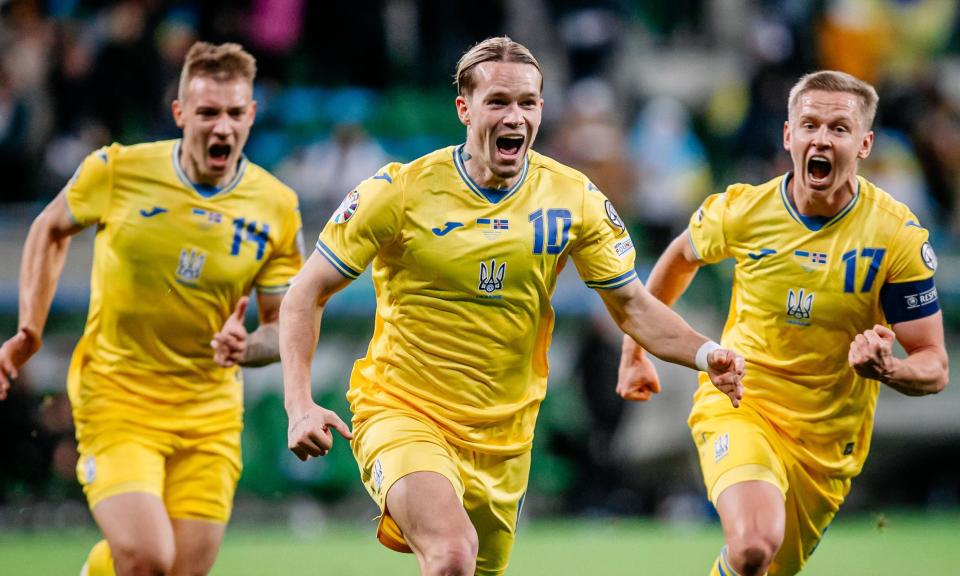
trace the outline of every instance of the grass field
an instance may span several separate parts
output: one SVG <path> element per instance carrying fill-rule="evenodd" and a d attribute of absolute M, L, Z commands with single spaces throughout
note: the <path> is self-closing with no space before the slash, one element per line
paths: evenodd
<path fill-rule="evenodd" d="M 719 525 L 670 527 L 647 521 L 582 521 L 528 522 L 521 528 L 509 574 L 519 576 L 562 575 L 612 576 L 618 575 L 703 576 L 721 544 Z M 889 513 L 881 530 L 873 518 L 840 518 L 834 523 L 803 575 L 815 576 L 869 576 L 960 575 L 960 512 L 945 514 Z M 330 576 L 417 576 L 416 563 L 412 556 L 393 553 L 381 547 L 374 539 L 371 530 L 350 526 L 298 536 L 277 528 L 231 527 L 213 574 L 217 576 L 307 575 Z M 52 576 L 77 574 L 89 547 L 99 538 L 91 531 L 63 533 L 13 533 L 0 531 L 0 573 L 4 576 Z"/>

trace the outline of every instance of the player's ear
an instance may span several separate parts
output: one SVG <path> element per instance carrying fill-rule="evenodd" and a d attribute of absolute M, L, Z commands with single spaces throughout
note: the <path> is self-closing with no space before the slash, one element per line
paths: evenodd
<path fill-rule="evenodd" d="M 458 95 L 455 101 L 458 117 L 461 123 L 466 126 L 470 126 L 469 106 L 466 98 L 462 95 Z"/>
<path fill-rule="evenodd" d="M 789 121 L 784 121 L 783 130 L 783 146 L 785 150 L 790 151 L 790 130 Z"/>
<path fill-rule="evenodd" d="M 874 140 L 874 133 L 872 130 L 867 132 L 864 136 L 857 156 L 860 160 L 866 159 L 869 155 L 871 151 Z"/>
<path fill-rule="evenodd" d="M 183 109 L 181 104 L 179 100 L 174 100 L 171 105 L 172 115 L 174 120 L 177 127 L 183 129 Z"/>
<path fill-rule="evenodd" d="M 251 126 L 254 122 L 256 117 L 257 109 L 257 102 L 253 99 L 250 104 L 250 120 Z"/>

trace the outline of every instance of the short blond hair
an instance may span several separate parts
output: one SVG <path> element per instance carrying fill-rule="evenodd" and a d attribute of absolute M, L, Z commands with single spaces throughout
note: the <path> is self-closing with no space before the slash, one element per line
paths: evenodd
<path fill-rule="evenodd" d="M 464 96 L 469 95 L 477 85 L 472 71 L 476 66 L 484 62 L 500 62 L 529 64 L 534 66 L 541 75 L 541 91 L 543 82 L 542 71 L 538 61 L 526 47 L 506 36 L 488 38 L 476 44 L 461 56 L 458 62 L 455 77 L 455 83 L 459 95 Z"/>
<path fill-rule="evenodd" d="M 218 45 L 206 42 L 199 41 L 194 43 L 188 52 L 181 73 L 178 91 L 178 99 L 183 100 L 187 86 L 194 77 L 201 76 L 209 76 L 219 81 L 227 81 L 237 78 L 245 79 L 252 85 L 256 76 L 257 68 L 255 58 L 240 45 L 235 43 L 226 43 Z"/>
<path fill-rule="evenodd" d="M 870 84 L 844 72 L 825 70 L 804 75 L 793 87 L 790 92 L 788 102 L 788 115 L 791 119 L 799 104 L 800 97 L 805 93 L 811 91 L 839 92 L 852 94 L 858 97 L 860 101 L 860 110 L 865 130 L 869 130 L 872 126 L 878 106 L 879 98 L 875 88 Z"/>

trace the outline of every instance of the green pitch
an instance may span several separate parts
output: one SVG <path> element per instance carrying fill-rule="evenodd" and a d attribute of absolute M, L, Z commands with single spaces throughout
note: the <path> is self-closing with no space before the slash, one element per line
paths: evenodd
<path fill-rule="evenodd" d="M 692 576 L 705 575 L 710 563 L 722 544 L 719 526 L 668 527 L 647 521 L 588 521 L 566 520 L 529 522 L 522 525 L 509 574 L 518 576 L 559 575 L 613 576 L 618 575 Z M 803 576 L 899 576 L 905 574 L 960 574 L 960 512 L 928 515 L 893 513 L 879 522 L 874 518 L 841 518 L 834 522 Z M 309 575 L 366 576 L 417 576 L 416 563 L 412 556 L 389 552 L 375 541 L 372 530 L 353 525 L 300 535 L 278 528 L 231 527 L 213 574 L 217 576 Z M 0 572 L 6 576 L 37 575 L 76 575 L 97 534 L 87 531 L 76 533 L 0 533 Z"/>

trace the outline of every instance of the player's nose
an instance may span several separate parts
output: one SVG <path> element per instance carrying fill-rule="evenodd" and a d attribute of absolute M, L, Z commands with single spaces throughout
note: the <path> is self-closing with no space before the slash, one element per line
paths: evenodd
<path fill-rule="evenodd" d="M 505 125 L 512 127 L 516 127 L 521 126 L 524 122 L 524 118 L 521 110 L 519 104 L 513 102 L 507 109 L 503 120 Z"/>
<path fill-rule="evenodd" d="M 829 136 L 829 127 L 823 125 L 814 133 L 813 138 L 813 144 L 818 147 L 826 147 L 830 145 Z"/>
<path fill-rule="evenodd" d="M 220 116 L 214 124 L 213 128 L 213 132 L 218 135 L 222 135 L 225 136 L 229 134 L 231 130 L 228 116 L 224 114 Z"/>

